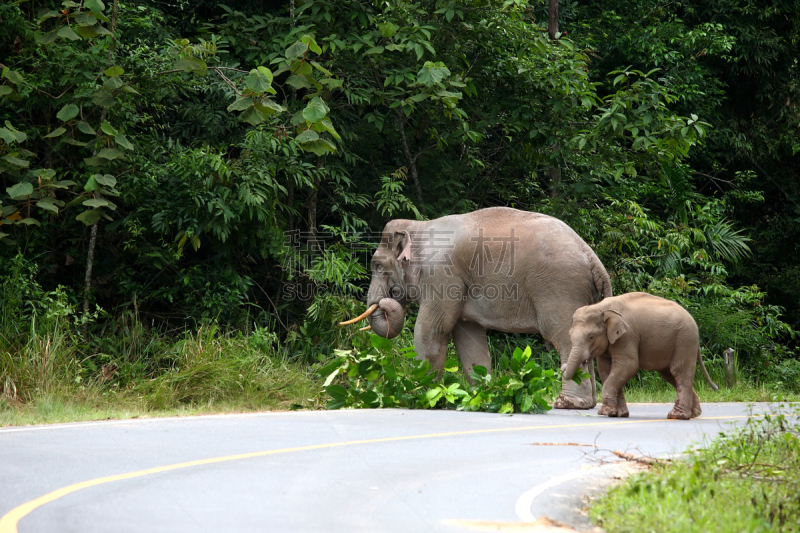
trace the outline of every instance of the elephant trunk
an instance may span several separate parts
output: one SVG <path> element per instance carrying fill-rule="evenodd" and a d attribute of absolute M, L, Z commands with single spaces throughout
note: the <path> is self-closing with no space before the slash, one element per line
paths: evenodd
<path fill-rule="evenodd" d="M 577 369 L 581 364 L 585 362 L 586 358 L 581 357 L 580 351 L 574 347 L 571 351 L 566 364 L 562 365 L 561 369 L 562 373 L 562 379 L 565 381 L 571 380 L 574 376 Z"/>
<path fill-rule="evenodd" d="M 379 301 L 377 310 L 369 316 L 369 322 L 374 332 L 380 336 L 389 339 L 396 337 L 402 329 L 404 320 L 405 311 L 399 302 L 391 298 L 384 298 Z"/>

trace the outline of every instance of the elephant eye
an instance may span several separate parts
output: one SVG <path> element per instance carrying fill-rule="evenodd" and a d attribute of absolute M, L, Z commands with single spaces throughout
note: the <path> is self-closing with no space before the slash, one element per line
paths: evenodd
<path fill-rule="evenodd" d="M 588 338 L 589 341 L 592 341 L 594 339 L 594 335 L 589 335 Z"/>

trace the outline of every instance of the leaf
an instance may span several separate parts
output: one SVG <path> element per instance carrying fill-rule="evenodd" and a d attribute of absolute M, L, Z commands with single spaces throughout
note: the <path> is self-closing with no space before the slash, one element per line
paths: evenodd
<path fill-rule="evenodd" d="M 91 135 L 97 135 L 96 131 L 86 122 L 84 121 L 80 121 L 77 125 L 78 130 L 84 133 Z"/>
<path fill-rule="evenodd" d="M 390 352 L 392 349 L 392 342 L 388 339 L 381 337 L 377 335 L 370 335 L 370 341 L 373 347 L 383 352 Z"/>
<path fill-rule="evenodd" d="M 102 12 L 105 8 L 104 4 L 103 4 L 102 0 L 84 0 L 84 7 L 89 10 L 96 13 Z"/>
<path fill-rule="evenodd" d="M 307 105 L 303 112 L 303 116 L 307 121 L 312 123 L 317 122 L 324 118 L 330 110 L 324 101 L 319 97 L 314 97 Z"/>
<path fill-rule="evenodd" d="M 309 49 L 317 54 L 321 54 L 322 50 L 316 42 L 314 38 L 309 35 L 305 35 L 301 37 L 301 42 L 302 42 L 308 45 Z"/>
<path fill-rule="evenodd" d="M 195 57 L 179 58 L 175 63 L 173 68 L 182 70 L 185 72 L 196 72 L 197 74 L 202 76 L 207 74 L 207 65 L 205 61 Z"/>
<path fill-rule="evenodd" d="M 129 150 L 134 150 L 134 147 L 130 141 L 122 134 L 119 134 L 114 137 L 115 142 L 119 145 Z"/>
<path fill-rule="evenodd" d="M 42 44 L 49 44 L 57 40 L 58 36 L 58 30 L 53 30 L 46 33 L 36 38 L 37 43 Z"/>
<path fill-rule="evenodd" d="M 89 158 L 84 158 L 84 161 L 87 166 L 102 166 L 107 164 L 109 160 L 96 156 Z"/>
<path fill-rule="evenodd" d="M 285 55 L 287 59 L 292 60 L 304 56 L 308 49 L 308 45 L 301 41 L 297 41 L 291 46 L 286 50 Z"/>
<path fill-rule="evenodd" d="M 346 398 L 348 394 L 348 390 L 339 385 L 330 385 L 324 389 L 327 391 L 325 392 L 335 398 Z"/>
<path fill-rule="evenodd" d="M 250 72 L 245 81 L 247 88 L 257 94 L 261 94 L 269 89 L 271 85 L 271 78 L 266 75 L 265 73 L 258 69 L 252 69 Z"/>
<path fill-rule="evenodd" d="M 417 73 L 417 82 L 429 86 L 438 83 L 443 79 L 451 74 L 448 68 L 441 62 L 435 62 L 426 61 L 422 69 Z"/>
<path fill-rule="evenodd" d="M 33 192 L 33 185 L 28 182 L 23 182 L 15 185 L 6 189 L 7 194 L 14 200 L 28 198 Z"/>
<path fill-rule="evenodd" d="M 111 160 L 119 158 L 123 153 L 119 150 L 111 148 L 105 148 L 100 151 L 96 156 L 105 159 Z"/>
<path fill-rule="evenodd" d="M 328 119 L 324 119 L 320 121 L 313 124 L 314 130 L 319 132 L 326 131 L 332 135 L 332 136 L 338 140 L 342 139 L 333 127 L 331 123 Z"/>
<path fill-rule="evenodd" d="M 253 107 L 251 107 L 240 116 L 240 120 L 247 122 L 252 125 L 255 126 L 265 121 L 264 115 Z"/>
<path fill-rule="evenodd" d="M 523 394 L 522 398 L 522 402 L 520 404 L 520 411 L 523 413 L 527 413 L 533 406 L 533 397 L 528 394 Z"/>
<path fill-rule="evenodd" d="M 329 142 L 323 139 L 318 140 L 304 143 L 300 145 L 303 150 L 315 153 L 318 156 L 322 156 L 328 153 L 332 153 L 336 151 L 336 147 Z"/>
<path fill-rule="evenodd" d="M 59 212 L 58 206 L 56 204 L 57 200 L 51 197 L 47 197 L 36 202 L 37 207 L 51 212 L 55 214 Z M 63 202 L 60 203 L 63 205 Z"/>
<path fill-rule="evenodd" d="M 59 12 L 51 9 L 44 8 L 38 11 L 37 17 L 40 23 L 41 22 L 47 19 L 59 16 Z"/>
<path fill-rule="evenodd" d="M 80 40 L 80 36 L 74 32 L 70 26 L 62 26 L 57 32 L 57 36 L 63 38 L 71 40 Z"/>
<path fill-rule="evenodd" d="M 11 144 L 13 142 L 21 142 L 27 139 L 27 135 L 13 128 L 8 121 L 5 121 L 6 127 L 4 128 L 0 128 L 0 138 L 6 141 L 7 144 Z"/>
<path fill-rule="evenodd" d="M 323 384 L 323 388 L 325 388 L 329 386 L 333 380 L 339 373 L 341 371 L 341 367 L 337 366 L 327 377 L 324 383 Z"/>
<path fill-rule="evenodd" d="M 107 187 L 113 187 L 118 183 L 115 177 L 109 174 L 101 175 L 97 174 L 92 176 L 96 182 Z"/>
<path fill-rule="evenodd" d="M 117 76 L 113 76 L 104 81 L 103 86 L 111 91 L 118 89 L 124 85 L 124 82 Z"/>
<path fill-rule="evenodd" d="M 46 138 L 53 138 L 58 137 L 64 134 L 67 130 L 63 127 L 60 127 L 58 128 L 47 135 L 43 137 Z"/>
<path fill-rule="evenodd" d="M 3 156 L 2 159 L 13 165 L 24 168 L 28 167 L 30 163 L 26 160 L 20 159 L 10 154 Z"/>
<path fill-rule="evenodd" d="M 31 218 L 24 218 L 19 221 L 19 223 L 27 225 L 32 225 L 41 226 L 40 222 L 35 219 Z"/>
<path fill-rule="evenodd" d="M 90 11 L 81 11 L 75 18 L 75 22 L 82 26 L 93 26 L 97 21 Z"/>
<path fill-rule="evenodd" d="M 4 96 L 13 92 L 12 88 L 6 85 L 2 85 L 1 87 L 0 85 L 0 96 Z"/>
<path fill-rule="evenodd" d="M 331 77 L 333 74 L 318 63 L 314 61 L 310 61 L 310 64 L 315 68 L 327 76 Z"/>
<path fill-rule="evenodd" d="M 255 108 L 257 109 L 266 116 L 276 113 L 281 113 L 287 110 L 280 105 L 273 101 L 268 98 L 263 98 L 254 104 Z"/>
<path fill-rule="evenodd" d="M 18 85 L 24 82 L 22 75 L 18 72 L 10 69 L 6 67 L 3 70 L 2 78 L 5 78 L 12 82 L 13 84 Z"/>
<path fill-rule="evenodd" d="M 299 143 L 304 143 L 319 140 L 319 135 L 313 130 L 309 129 L 304 131 L 297 136 L 295 140 Z"/>
<path fill-rule="evenodd" d="M 87 182 L 84 187 L 84 190 L 88 192 L 92 192 L 98 189 L 99 185 L 96 179 L 97 175 L 92 175 L 87 181 Z"/>
<path fill-rule="evenodd" d="M 327 78 L 328 79 L 324 79 L 320 80 L 320 83 L 327 86 L 330 89 L 335 89 L 341 87 L 343 84 L 343 80 L 339 79 Z"/>
<path fill-rule="evenodd" d="M 387 38 L 391 38 L 397 33 L 398 27 L 394 24 L 390 22 L 384 22 L 377 25 L 383 37 Z"/>
<path fill-rule="evenodd" d="M 76 216 L 76 220 L 83 222 L 86 226 L 90 226 L 99 221 L 102 215 L 100 211 L 95 209 L 85 211 Z"/>
<path fill-rule="evenodd" d="M 108 108 L 113 106 L 116 104 L 116 100 L 110 92 L 102 90 L 95 93 L 92 99 L 93 103 L 100 106 Z"/>
<path fill-rule="evenodd" d="M 76 117 L 79 113 L 79 109 L 76 105 L 72 104 L 66 104 L 57 114 L 57 118 L 63 122 L 66 122 Z"/>
<path fill-rule="evenodd" d="M 96 208 L 108 206 L 109 202 L 104 199 L 100 198 L 95 198 L 84 201 L 83 204 L 85 206 Z"/>
<path fill-rule="evenodd" d="M 67 137 L 63 139 L 63 143 L 64 142 L 71 145 L 85 147 L 88 143 L 76 140 L 70 137 Z"/>
<path fill-rule="evenodd" d="M 101 130 L 107 135 L 111 136 L 115 136 L 119 134 L 119 133 L 108 121 L 104 121 L 101 125 Z"/>
<path fill-rule="evenodd" d="M 365 51 L 363 55 L 379 54 L 383 52 L 384 48 L 381 46 L 377 46 L 375 47 L 369 48 L 369 49 Z"/>
<path fill-rule="evenodd" d="M 309 89 L 313 88 L 313 85 L 308 77 L 297 74 L 294 74 L 288 78 L 285 82 L 296 89 Z"/>
<path fill-rule="evenodd" d="M 76 29 L 77 34 L 86 39 L 90 40 L 100 35 L 97 29 L 102 27 L 98 25 L 88 26 L 84 25 L 82 26 L 77 26 Z"/>

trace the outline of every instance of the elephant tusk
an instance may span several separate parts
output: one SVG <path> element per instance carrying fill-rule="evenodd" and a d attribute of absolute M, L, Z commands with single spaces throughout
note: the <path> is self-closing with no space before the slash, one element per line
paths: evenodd
<path fill-rule="evenodd" d="M 369 326 L 363 327 L 358 330 L 360 331 L 367 331 L 372 329 L 372 327 L 370 324 Z"/>
<path fill-rule="evenodd" d="M 357 317 L 347 321 L 341 322 L 338 324 L 341 326 L 353 324 L 360 321 L 369 316 L 373 313 L 378 309 L 378 305 L 379 304 L 375 303 L 368 308 L 365 312 Z"/>

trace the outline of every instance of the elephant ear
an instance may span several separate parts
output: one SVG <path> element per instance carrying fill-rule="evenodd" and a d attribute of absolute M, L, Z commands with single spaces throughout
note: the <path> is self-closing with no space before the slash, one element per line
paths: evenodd
<path fill-rule="evenodd" d="M 622 317 L 618 312 L 610 310 L 603 311 L 603 316 L 606 326 L 607 336 L 610 344 L 614 344 L 621 336 L 627 332 L 628 326 Z"/>
<path fill-rule="evenodd" d="M 399 262 L 403 273 L 404 281 L 408 284 L 418 284 L 421 270 L 420 266 L 411 264 L 412 249 L 411 251 L 412 241 L 410 234 L 406 231 L 395 232 L 394 237 L 394 243 L 393 250 Z"/>
<path fill-rule="evenodd" d="M 393 241 L 394 243 L 392 248 L 395 256 L 400 262 L 410 261 L 411 257 L 411 246 L 412 242 L 408 231 L 403 231 L 401 232 L 395 232 Z"/>

